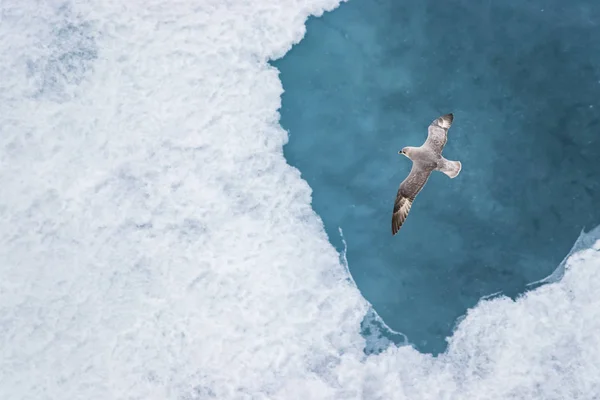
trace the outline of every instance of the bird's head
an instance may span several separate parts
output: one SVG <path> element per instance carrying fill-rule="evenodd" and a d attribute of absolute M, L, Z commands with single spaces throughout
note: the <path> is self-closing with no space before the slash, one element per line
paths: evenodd
<path fill-rule="evenodd" d="M 413 149 L 410 147 L 404 147 L 400 152 L 399 150 L 398 154 L 401 154 L 407 157 L 408 158 L 410 158 L 411 149 Z"/>

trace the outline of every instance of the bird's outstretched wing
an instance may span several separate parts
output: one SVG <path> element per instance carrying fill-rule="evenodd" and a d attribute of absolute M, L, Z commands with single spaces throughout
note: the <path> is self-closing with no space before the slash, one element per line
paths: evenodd
<path fill-rule="evenodd" d="M 406 179 L 401 183 L 397 193 L 393 209 L 392 224 L 392 234 L 395 235 L 404 223 L 412 206 L 412 203 L 427 181 L 432 171 L 417 162 L 413 162 L 412 168 Z"/>
<path fill-rule="evenodd" d="M 429 125 L 428 130 L 428 135 L 427 139 L 423 145 L 427 147 L 433 151 L 437 154 L 441 154 L 442 151 L 447 141 L 447 134 L 448 130 L 451 126 L 453 121 L 453 115 L 454 114 L 450 113 L 437 118 Z"/>

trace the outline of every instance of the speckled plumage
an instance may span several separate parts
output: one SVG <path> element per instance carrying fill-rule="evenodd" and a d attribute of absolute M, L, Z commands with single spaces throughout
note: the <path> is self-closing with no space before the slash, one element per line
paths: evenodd
<path fill-rule="evenodd" d="M 401 183 L 397 193 L 393 209 L 392 224 L 392 234 L 395 235 L 400 229 L 404 223 L 415 199 L 426 183 L 432 171 L 437 170 L 444 173 L 451 178 L 455 178 L 460 173 L 462 166 L 461 161 L 453 161 L 445 159 L 442 155 L 443 149 L 447 141 L 447 133 L 453 121 L 453 114 L 449 113 L 434 120 L 428 127 L 428 136 L 424 144 L 419 147 L 406 147 L 399 153 L 404 155 L 411 159 L 413 163 L 411 171 L 405 180 Z"/>

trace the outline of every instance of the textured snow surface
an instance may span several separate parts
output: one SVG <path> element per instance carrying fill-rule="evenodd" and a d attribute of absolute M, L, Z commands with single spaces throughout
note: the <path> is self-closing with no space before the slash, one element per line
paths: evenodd
<path fill-rule="evenodd" d="M 593 232 L 584 237 L 593 247 L 573 254 L 566 263 L 563 280 L 541 287 L 515 302 L 504 297 L 483 301 L 462 320 L 445 354 L 435 359 L 406 346 L 366 357 L 359 326 L 369 309 L 324 233 L 321 222 L 310 207 L 311 189 L 281 155 L 287 135 L 277 123 L 282 89 L 276 70 L 265 63 L 271 57 L 280 57 L 303 37 L 305 18 L 338 6 L 334 0 L 238 1 L 106 1 L 70 2 L 25 0 L 20 2 L 0 2 L 0 307 L 0 399 L 451 399 L 592 399 L 600 390 L 600 302 L 596 296 L 600 280 L 600 233 Z"/>

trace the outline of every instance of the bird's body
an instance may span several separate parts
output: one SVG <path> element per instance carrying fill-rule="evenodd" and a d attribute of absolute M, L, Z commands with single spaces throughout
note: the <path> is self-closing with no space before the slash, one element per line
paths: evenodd
<path fill-rule="evenodd" d="M 447 114 L 438 118 L 431 123 L 428 128 L 428 136 L 424 144 L 419 147 L 406 147 L 398 154 L 403 154 L 412 160 L 413 164 L 410 172 L 406 179 L 400 184 L 394 205 L 392 220 L 392 234 L 395 235 L 404 223 L 414 200 L 427 181 L 431 173 L 436 170 L 442 172 L 451 178 L 455 178 L 460 172 L 462 168 L 460 161 L 453 161 L 445 159 L 442 155 L 443 149 L 447 141 L 447 133 L 453 121 L 453 114 Z"/>

